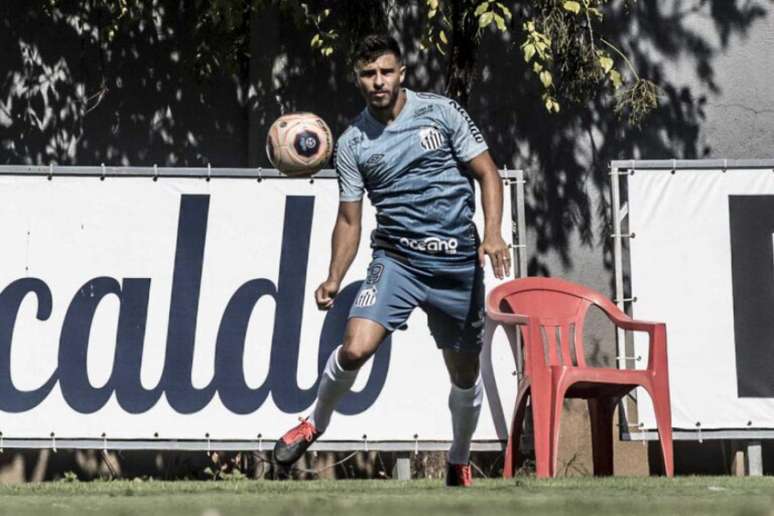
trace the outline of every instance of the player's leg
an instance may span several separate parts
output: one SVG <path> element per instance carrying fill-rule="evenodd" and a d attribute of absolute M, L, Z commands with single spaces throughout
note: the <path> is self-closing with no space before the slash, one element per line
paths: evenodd
<path fill-rule="evenodd" d="M 453 441 L 448 454 L 447 485 L 467 486 L 471 484 L 471 472 L 469 464 L 470 446 L 479 419 L 483 398 L 483 389 L 479 374 L 479 356 L 483 342 L 484 316 L 484 289 L 482 271 L 476 265 L 451 271 L 441 278 L 433 281 L 434 285 L 428 295 L 428 301 L 423 307 L 427 313 L 429 326 L 438 346 L 442 351 L 451 382 L 448 404 L 451 413 Z"/>
<path fill-rule="evenodd" d="M 362 318 L 350 318 L 346 327 L 343 344 L 332 352 L 327 362 L 320 382 L 317 399 L 313 412 L 309 419 L 310 423 L 321 433 L 327 429 L 332 414 L 339 401 L 350 389 L 354 383 L 359 369 L 376 351 L 388 333 L 385 327 L 374 321 Z"/>
<path fill-rule="evenodd" d="M 479 351 L 460 351 L 449 349 L 444 349 L 443 354 L 446 366 L 450 375 L 451 385 L 448 401 L 452 419 L 453 441 L 448 453 L 448 462 L 453 465 L 467 465 L 469 461 L 471 441 L 479 419 L 483 397 L 483 389 L 479 374 Z"/>
<path fill-rule="evenodd" d="M 311 415 L 277 441 L 274 452 L 275 460 L 283 465 L 295 462 L 327 428 L 332 414 L 341 398 L 348 392 L 355 381 L 359 368 L 377 351 L 380 344 L 388 334 L 403 325 L 413 309 L 418 303 L 422 292 L 417 282 L 413 281 L 408 270 L 400 264 L 387 257 L 376 255 L 351 309 L 342 344 L 331 353 L 320 380 L 317 399 Z"/>
<path fill-rule="evenodd" d="M 387 334 L 385 327 L 371 320 L 360 318 L 350 318 L 347 323 L 343 344 L 336 348 L 330 355 L 320 379 L 316 401 L 312 414 L 282 436 L 276 443 L 274 449 L 274 458 L 278 463 L 288 465 L 297 461 L 309 447 L 327 428 L 332 414 L 341 398 L 349 391 L 356 379 L 360 367 L 375 353 Z"/>

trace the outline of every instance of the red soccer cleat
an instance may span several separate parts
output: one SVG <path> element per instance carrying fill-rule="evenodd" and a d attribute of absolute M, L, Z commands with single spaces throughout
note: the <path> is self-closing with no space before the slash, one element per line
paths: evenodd
<path fill-rule="evenodd" d="M 472 470 L 470 464 L 455 464 L 447 463 L 446 486 L 461 487 L 468 487 L 472 486 Z"/>
<path fill-rule="evenodd" d="M 322 433 L 317 430 L 313 424 L 306 419 L 302 419 L 300 424 L 293 428 L 285 434 L 276 442 L 273 455 L 276 462 L 283 465 L 290 465 L 297 461 L 311 445 Z"/>

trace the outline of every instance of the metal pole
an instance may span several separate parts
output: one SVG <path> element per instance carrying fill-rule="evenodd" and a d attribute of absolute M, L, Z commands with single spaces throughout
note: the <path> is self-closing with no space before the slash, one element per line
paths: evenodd
<path fill-rule="evenodd" d="M 410 456 L 410 452 L 400 452 L 396 454 L 396 458 L 392 474 L 393 479 L 400 480 L 411 480 Z"/>
<path fill-rule="evenodd" d="M 746 453 L 746 468 L 748 476 L 763 476 L 762 446 L 761 441 L 748 441 Z"/>
<path fill-rule="evenodd" d="M 515 186 L 516 190 L 516 233 L 515 252 L 517 253 L 518 261 L 513 263 L 518 263 L 518 277 L 527 277 L 527 271 L 526 234 L 525 205 L 525 179 L 523 170 L 516 170 L 516 182 Z"/>

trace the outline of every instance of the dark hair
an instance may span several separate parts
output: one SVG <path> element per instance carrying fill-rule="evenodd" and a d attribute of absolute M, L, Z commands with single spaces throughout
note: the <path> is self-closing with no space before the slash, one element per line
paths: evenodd
<path fill-rule="evenodd" d="M 393 37 L 385 33 L 380 34 L 371 34 L 364 37 L 360 42 L 356 48 L 353 57 L 353 64 L 360 62 L 370 63 L 382 55 L 388 53 L 393 53 L 400 62 L 402 55 L 398 42 Z"/>

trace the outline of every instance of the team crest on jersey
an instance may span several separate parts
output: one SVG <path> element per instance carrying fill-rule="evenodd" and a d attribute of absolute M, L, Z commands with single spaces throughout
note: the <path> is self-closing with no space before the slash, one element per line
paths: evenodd
<path fill-rule="evenodd" d="M 444 141 L 443 135 L 441 133 L 436 127 L 429 127 L 421 130 L 419 134 L 420 142 L 422 148 L 431 151 L 439 149 L 443 145 Z"/>
<path fill-rule="evenodd" d="M 373 305 L 376 301 L 377 292 L 377 288 L 374 286 L 361 290 L 358 296 L 355 301 L 354 306 L 359 307 L 368 307 Z"/>

